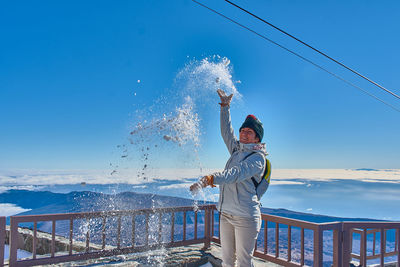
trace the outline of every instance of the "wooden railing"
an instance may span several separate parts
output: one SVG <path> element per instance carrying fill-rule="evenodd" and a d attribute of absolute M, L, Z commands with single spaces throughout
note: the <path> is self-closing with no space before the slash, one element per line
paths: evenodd
<path fill-rule="evenodd" d="M 258 243 L 255 248 L 254 256 L 284 266 L 305 266 L 305 230 L 309 230 L 313 231 L 313 259 L 312 257 L 313 266 L 323 266 L 323 231 L 329 230 L 333 232 L 333 250 L 334 257 L 333 262 L 334 266 L 342 266 L 338 264 L 341 260 L 339 257 L 341 248 L 339 242 L 341 230 L 341 223 L 327 223 L 319 224 L 305 221 L 264 214 L 262 214 L 262 226 L 259 236 L 261 236 L 263 245 L 262 250 L 258 250 Z M 299 261 L 295 262 L 292 257 L 292 228 L 298 228 L 300 232 L 300 250 Z M 287 229 L 286 240 L 285 240 L 287 255 L 281 255 L 280 250 L 281 242 L 282 238 L 280 229 L 284 228 Z M 275 249 L 273 254 L 269 253 L 269 231 L 271 227 L 274 231 L 274 240 L 273 244 Z M 220 244 L 219 236 L 214 236 L 214 231 L 212 233 L 212 241 Z M 213 230 L 215 229 L 213 221 L 212 226 Z M 272 227 L 268 226 L 272 224 Z"/>
<path fill-rule="evenodd" d="M 318 266 L 323 266 L 324 262 L 324 245 L 333 249 L 331 253 L 332 259 L 331 264 L 336 267 L 348 267 L 353 259 L 358 260 L 360 266 L 367 266 L 367 260 L 380 259 L 379 266 L 385 266 L 385 258 L 395 256 L 398 264 L 400 263 L 400 252 L 399 248 L 400 232 L 400 223 L 396 222 L 343 222 L 321 223 L 315 223 L 265 214 L 262 215 L 263 226 L 259 234 L 262 240 L 262 250 L 259 249 L 259 241 L 255 248 L 254 256 L 284 266 L 294 267 L 307 265 Z M 376 232 L 379 232 L 381 237 L 380 244 L 380 252 L 378 253 L 373 249 L 372 255 L 367 255 L 367 234 L 373 234 L 373 248 L 375 248 L 376 238 Z M 216 216 L 215 208 L 212 212 L 212 236 L 211 240 L 216 243 L 220 243 L 219 234 L 219 228 L 218 235 L 214 234 L 219 226 L 219 216 Z M 305 241 L 305 231 L 312 231 L 312 247 L 307 249 L 312 249 L 312 257 L 306 261 L 305 252 L 306 248 Z M 392 229 L 395 231 L 394 250 L 389 252 L 385 251 L 386 245 L 386 232 Z M 360 254 L 355 254 L 352 249 L 353 239 L 352 233 L 360 233 L 361 237 Z M 297 257 L 298 261 L 295 261 L 292 246 L 295 241 L 301 245 Z M 294 227 L 298 229 L 300 233 L 299 240 L 292 239 Z M 333 237 L 328 240 L 324 240 L 324 234 L 328 234 L 330 231 Z M 271 238 L 268 231 L 272 228 L 273 232 L 273 242 L 269 242 Z M 271 255 L 269 245 L 273 244 L 275 249 Z M 285 249 L 285 255 L 280 254 L 280 247 Z M 286 229 L 286 235 L 282 235 L 282 229 Z"/>
<path fill-rule="evenodd" d="M 220 243 L 219 230 L 219 214 L 216 210 L 215 205 L 204 205 L 195 210 L 191 207 L 162 208 L 138 210 L 80 213 L 21 216 L 10 216 L 10 251 L 9 266 L 16 266 L 36 265 L 96 258 L 100 257 L 146 251 L 162 247 L 173 247 L 204 243 L 204 248 L 208 248 L 211 242 Z M 399 241 L 400 237 L 400 223 L 394 222 L 347 222 L 315 223 L 265 214 L 262 214 L 262 226 L 253 256 L 284 266 L 324 266 L 324 257 L 328 252 L 324 250 L 327 246 L 333 251 L 329 251 L 329 262 L 338 267 L 347 267 L 352 259 L 358 260 L 361 266 L 367 266 L 368 260 L 378 259 L 382 267 L 385 263 L 385 258 L 394 257 L 400 263 Z M 28 259 L 17 259 L 18 240 L 21 230 L 21 226 L 32 228 L 33 241 L 32 246 L 32 257 Z M 49 222 L 51 226 L 49 232 L 51 247 L 50 252 L 45 255 L 37 255 L 38 226 L 38 222 Z M 56 245 L 60 236 L 65 236 L 68 241 L 68 248 L 66 252 L 57 251 Z M 0 217 L 0 250 L 4 243 L 5 217 Z M 389 230 L 395 231 L 395 237 L 391 233 L 393 251 L 386 251 L 386 237 Z M 356 254 L 353 250 L 353 244 L 359 240 L 352 236 L 360 234 L 360 253 Z M 56 225 L 62 221 L 68 226 L 67 232 L 59 233 L 56 229 Z M 83 241 L 84 247 L 83 251 L 78 252 L 73 246 L 79 241 Z M 376 253 L 375 246 L 378 240 L 375 236 L 379 233 L 380 250 Z M 368 244 L 373 248 L 371 253 L 367 256 Z M 81 234 L 82 239 L 77 238 L 77 231 Z M 142 222 L 137 223 L 138 217 L 143 218 Z"/>
<path fill-rule="evenodd" d="M 9 266 L 27 266 L 56 263 L 70 261 L 83 260 L 129 253 L 147 251 L 162 247 L 175 247 L 203 243 L 205 247 L 209 246 L 211 241 L 209 233 L 210 231 L 210 213 L 213 206 L 208 205 L 200 206 L 195 212 L 192 207 L 161 208 L 137 210 L 79 213 L 40 215 L 18 216 L 10 216 L 10 249 Z M 19 232 L 19 224 L 28 224 L 33 229 L 32 258 L 26 259 L 17 259 L 17 250 L 20 237 Z M 38 257 L 37 252 L 38 225 L 39 222 L 51 222 L 51 249 L 49 254 Z M 56 224 L 61 221 L 67 221 L 69 225 L 69 230 L 67 234 L 69 241 L 68 251 L 63 253 L 56 253 Z M 79 228 L 84 229 L 83 235 L 86 248 L 83 252 L 75 252 L 73 248 L 77 228 L 75 224 L 77 220 L 84 220 L 79 224 Z M 183 219 L 183 235 L 181 240 L 176 240 L 175 218 Z M 122 220 L 126 221 L 129 217 L 130 225 L 130 238 L 129 242 L 122 242 L 122 239 L 127 237 L 126 231 L 122 233 Z M 188 213 L 193 213 L 194 220 L 192 221 L 192 225 L 194 233 L 193 238 L 187 238 L 187 227 L 188 229 L 187 216 Z M 166 215 L 170 233 L 168 241 L 162 240 L 162 235 L 164 224 L 162 218 Z M 137 225 L 136 220 L 137 216 L 144 216 L 144 224 Z M 154 232 L 157 237 L 151 244 L 149 238 L 150 230 Z M 91 220 L 96 220 L 93 226 L 98 228 L 93 231 L 90 230 Z M 157 222 L 157 226 L 149 224 L 152 217 Z M 203 236 L 199 237 L 198 232 L 199 227 L 202 227 Z M 143 243 L 138 245 L 138 235 Z M 182 216 L 175 215 L 182 212 Z M 199 219 L 204 220 L 200 224 Z M 100 228 L 98 224 L 102 224 Z"/>
<path fill-rule="evenodd" d="M 384 266 L 386 257 L 395 257 L 398 264 L 400 263 L 400 250 L 399 246 L 400 234 L 400 223 L 396 222 L 346 222 L 343 226 L 343 237 L 344 251 L 349 252 L 344 254 L 344 261 L 349 261 L 353 258 L 358 260 L 361 266 L 367 266 L 367 261 L 370 260 L 379 259 L 380 266 Z M 387 246 L 387 232 L 391 230 L 394 231 L 394 245 L 393 251 L 388 252 L 386 248 Z M 360 253 L 358 254 L 352 252 L 352 250 L 354 239 L 354 234 L 360 234 Z M 379 241 L 379 253 L 376 252 L 376 242 Z M 368 236 L 372 236 L 372 239 L 368 247 Z M 376 235 L 378 232 L 381 237 L 377 241 Z M 369 251 L 371 255 L 367 255 Z"/>

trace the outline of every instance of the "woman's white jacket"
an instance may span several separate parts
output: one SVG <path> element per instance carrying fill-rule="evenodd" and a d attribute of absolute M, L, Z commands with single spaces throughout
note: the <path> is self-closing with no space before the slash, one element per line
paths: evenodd
<path fill-rule="evenodd" d="M 232 215 L 247 217 L 256 217 L 260 216 L 260 203 L 257 197 L 255 186 L 251 178 L 253 177 L 259 183 L 262 178 L 266 164 L 265 159 L 266 154 L 265 144 L 243 144 L 238 141 L 234 133 L 231 123 L 231 118 L 228 105 L 227 107 L 221 107 L 220 121 L 221 125 L 221 134 L 231 156 L 227 162 L 224 171 L 213 173 L 214 179 L 214 184 L 219 186 L 220 191 L 219 196 L 218 210 Z M 256 152 L 249 156 L 252 152 Z"/>

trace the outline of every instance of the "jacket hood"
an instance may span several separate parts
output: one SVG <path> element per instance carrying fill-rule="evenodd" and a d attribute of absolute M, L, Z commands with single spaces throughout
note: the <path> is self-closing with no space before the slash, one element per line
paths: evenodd
<path fill-rule="evenodd" d="M 265 156 L 268 155 L 266 148 L 266 144 L 264 143 L 256 143 L 244 144 L 239 142 L 239 146 L 240 150 L 244 151 L 259 152 L 263 153 Z"/>

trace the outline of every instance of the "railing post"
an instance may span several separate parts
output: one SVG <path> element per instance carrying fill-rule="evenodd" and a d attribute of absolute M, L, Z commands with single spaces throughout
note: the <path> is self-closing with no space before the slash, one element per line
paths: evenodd
<path fill-rule="evenodd" d="M 211 219 L 212 217 L 211 222 L 211 237 L 215 236 L 214 235 L 214 209 L 211 209 Z"/>
<path fill-rule="evenodd" d="M 172 212 L 171 217 L 171 241 L 169 242 L 173 243 L 174 241 L 174 236 L 175 220 L 175 214 L 176 213 Z"/>
<path fill-rule="evenodd" d="M 287 261 L 290 262 L 291 260 L 291 241 L 292 243 L 291 238 L 291 225 L 288 225 L 288 238 L 287 253 L 288 254 L 287 257 Z"/>
<path fill-rule="evenodd" d="M 184 211 L 183 214 L 183 241 L 186 241 L 186 211 Z"/>
<path fill-rule="evenodd" d="M 195 222 L 194 227 L 194 239 L 197 240 L 197 233 L 198 217 L 198 212 L 196 211 L 195 210 L 194 224 Z"/>
<path fill-rule="evenodd" d="M 55 242 L 56 226 L 56 220 L 52 220 L 52 231 L 51 248 L 51 257 L 53 258 L 55 255 Z"/>
<path fill-rule="evenodd" d="M 148 246 L 149 246 L 149 231 L 150 217 L 148 212 L 147 211 L 145 218 L 145 233 L 146 231 L 145 240 L 145 245 Z"/>
<path fill-rule="evenodd" d="M 3 266 L 4 264 L 4 252 L 5 240 L 5 236 L 6 218 L 3 216 L 1 216 L 0 219 L 0 266 Z"/>
<path fill-rule="evenodd" d="M 72 255 L 73 239 L 73 220 L 71 217 L 70 220 L 69 227 L 70 225 L 69 232 L 69 253 L 70 257 Z"/>
<path fill-rule="evenodd" d="M 267 254 L 268 252 L 268 221 L 266 220 L 264 220 L 264 254 Z"/>
<path fill-rule="evenodd" d="M 352 235 L 351 228 L 345 227 L 346 223 L 343 223 L 342 233 L 343 237 L 342 252 L 342 266 L 345 267 L 349 266 L 351 259 L 351 253 L 352 249 L 351 247 Z"/>
<path fill-rule="evenodd" d="M 386 250 L 386 232 L 384 228 L 381 228 L 381 232 L 380 230 L 381 236 L 381 241 L 380 243 L 381 245 L 380 254 L 381 252 L 380 257 L 380 265 L 383 266 L 384 266 L 384 261 Z"/>
<path fill-rule="evenodd" d="M 367 229 L 363 229 L 363 233 L 362 231 L 360 242 L 361 242 L 360 249 L 360 264 L 362 267 L 366 267 L 367 265 Z"/>
<path fill-rule="evenodd" d="M 343 227 L 342 223 L 338 223 L 339 227 L 333 231 L 333 267 L 342 267 L 342 262 L 343 248 L 342 246 L 343 242 L 342 237 L 343 239 L 343 233 L 342 229 Z"/>
<path fill-rule="evenodd" d="M 323 264 L 323 233 L 319 226 L 315 229 L 314 230 L 314 240 L 313 244 L 314 248 L 314 266 L 322 266 Z"/>
<path fill-rule="evenodd" d="M 158 233 L 158 244 L 161 244 L 162 242 L 162 214 L 161 212 L 157 213 L 159 214 L 159 218 Z"/>
<path fill-rule="evenodd" d="M 400 264 L 400 230 L 398 227 L 396 230 L 396 234 L 397 248 L 396 246 L 395 251 L 397 251 L 397 261 L 399 266 Z"/>
<path fill-rule="evenodd" d="M 305 244 L 304 235 L 304 229 L 302 226 L 301 231 L 301 246 L 300 259 L 300 263 L 302 267 L 304 264 L 304 246 L 305 248 L 304 242 Z"/>
<path fill-rule="evenodd" d="M 278 258 L 279 256 L 279 224 L 277 221 L 275 224 L 275 258 Z"/>
<path fill-rule="evenodd" d="M 9 266 L 15 266 L 17 261 L 18 238 L 18 224 L 16 220 L 12 215 L 10 218 L 10 227 L 9 246 Z"/>
<path fill-rule="evenodd" d="M 205 240 L 203 249 L 205 250 L 206 249 L 210 247 L 211 237 L 210 221 L 211 217 L 211 213 L 209 207 L 206 207 L 205 212 L 205 216 L 204 220 L 205 224 Z"/>
<path fill-rule="evenodd" d="M 120 249 L 121 245 L 121 226 L 122 220 L 121 215 L 118 216 L 117 225 L 117 249 Z M 146 230 L 148 229 L 147 227 L 148 223 L 147 216 L 146 218 Z M 146 231 L 146 238 L 147 238 L 148 238 L 148 234 Z M 147 240 L 148 240 L 148 239 L 145 239 Z"/>

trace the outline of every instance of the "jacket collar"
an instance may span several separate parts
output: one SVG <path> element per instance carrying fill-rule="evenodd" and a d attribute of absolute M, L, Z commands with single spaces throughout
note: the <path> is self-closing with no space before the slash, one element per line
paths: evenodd
<path fill-rule="evenodd" d="M 266 150 L 266 144 L 264 143 L 256 143 L 244 144 L 239 142 L 239 148 L 241 151 L 256 152 L 260 152 L 266 155 L 268 154 Z"/>

